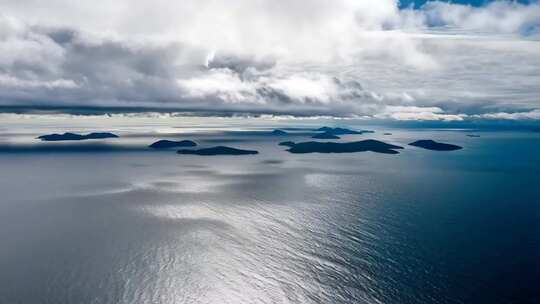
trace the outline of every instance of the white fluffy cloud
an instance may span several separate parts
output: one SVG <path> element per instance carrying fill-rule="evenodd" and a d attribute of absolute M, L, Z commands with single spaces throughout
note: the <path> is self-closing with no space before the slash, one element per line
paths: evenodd
<path fill-rule="evenodd" d="M 500 120 L 498 119 L 511 120 L 540 120 L 540 110 L 536 109 L 531 111 L 525 112 L 518 112 L 510 113 L 502 112 L 492 113 L 488 113 L 480 115 L 475 115 L 472 117 L 476 118 L 493 119 Z"/>
<path fill-rule="evenodd" d="M 471 118 L 537 119 L 536 112 L 540 105 L 540 43 L 537 39 L 540 32 L 540 4 L 523 5 L 501 0 L 479 8 L 432 1 L 420 10 L 399 10 L 395 0 L 370 1 L 366 0 L 312 1 L 258 0 L 221 1 L 215 0 L 183 1 L 112 1 L 98 0 L 86 3 L 63 0 L 40 1 L 34 0 L 0 1 L 0 111 L 18 111 L 47 108 L 73 112 L 83 109 L 126 111 L 214 111 L 301 115 L 359 116 L 403 120 L 461 120 Z"/>
<path fill-rule="evenodd" d="M 387 106 L 382 113 L 374 115 L 377 118 L 383 119 L 406 120 L 422 120 L 435 121 L 439 120 L 446 121 L 461 121 L 468 116 L 463 114 L 445 114 L 441 108 L 435 107 L 427 107 L 405 106 Z"/>
<path fill-rule="evenodd" d="M 422 13 L 429 24 L 436 25 L 459 28 L 465 30 L 498 33 L 504 33 L 537 32 L 540 24 L 540 4 L 536 3 L 526 6 L 515 2 L 499 1 L 492 2 L 488 5 L 480 8 L 476 7 L 461 5 L 453 5 L 449 3 L 436 1 L 427 3 Z"/>

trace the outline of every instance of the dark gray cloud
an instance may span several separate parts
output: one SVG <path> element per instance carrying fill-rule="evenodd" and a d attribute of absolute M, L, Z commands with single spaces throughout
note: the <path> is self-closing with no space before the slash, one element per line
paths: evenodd
<path fill-rule="evenodd" d="M 231 54 L 227 55 L 221 54 L 211 54 L 211 56 L 206 64 L 209 69 L 221 69 L 225 68 L 235 72 L 241 75 L 248 69 L 254 69 L 259 71 L 263 71 L 268 70 L 275 66 L 276 63 L 274 59 L 268 58 L 260 60 L 255 59 L 253 56 L 243 57 L 238 56 Z"/>

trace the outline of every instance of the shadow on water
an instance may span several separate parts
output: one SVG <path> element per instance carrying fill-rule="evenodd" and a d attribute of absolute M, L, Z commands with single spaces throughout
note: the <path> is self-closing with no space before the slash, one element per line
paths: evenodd
<path fill-rule="evenodd" d="M 122 145 L 114 145 L 103 143 L 90 143 L 88 144 L 21 144 L 17 145 L 7 144 L 0 144 L 0 153 L 54 153 L 87 152 L 91 153 L 98 152 L 135 152 L 148 151 L 149 149 L 145 147 Z"/>

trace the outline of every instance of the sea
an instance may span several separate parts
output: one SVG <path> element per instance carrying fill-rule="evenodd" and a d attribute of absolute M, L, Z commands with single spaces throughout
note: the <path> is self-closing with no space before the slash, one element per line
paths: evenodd
<path fill-rule="evenodd" d="M 0 303 L 164 303 L 540 303 L 540 133 L 524 130 L 389 127 L 384 125 L 364 126 L 363 122 L 229 118 L 172 117 L 167 118 L 99 117 L 19 117 L 3 118 L 0 127 Z M 339 142 L 374 139 L 405 147 L 395 155 L 370 152 L 334 154 L 290 154 L 279 141 L 310 141 L 312 130 L 327 124 L 376 132 L 342 136 Z M 196 141 L 200 147 L 225 146 L 260 151 L 257 155 L 227 156 L 178 155 L 174 149 L 154 150 L 146 146 L 160 139 Z M 69 132 L 87 133 L 95 131 L 116 133 L 120 138 L 74 142 L 43 142 L 35 137 L 45 134 Z M 457 151 L 433 151 L 407 145 L 419 139 L 431 139 L 464 147 Z M 272 129 L 285 130 L 289 135 L 271 136 Z"/>

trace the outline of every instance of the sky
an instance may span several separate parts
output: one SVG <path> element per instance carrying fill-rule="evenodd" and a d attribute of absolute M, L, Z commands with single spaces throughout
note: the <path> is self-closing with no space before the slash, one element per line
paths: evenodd
<path fill-rule="evenodd" d="M 472 5 L 470 6 L 480 7 L 490 3 L 491 2 L 493 2 L 493 0 L 450 0 L 446 1 L 443 1 L 455 4 Z M 412 5 L 413 7 L 418 8 L 419 8 L 431 0 L 400 0 L 399 3 L 400 8 L 408 7 Z M 535 2 L 537 0 L 515 0 L 515 2 L 522 4 L 530 4 Z"/>
<path fill-rule="evenodd" d="M 203 115 L 266 115 L 300 117 L 337 117 L 401 121 L 540 120 L 540 3 L 536 1 L 457 1 L 453 2 L 377 0 L 242 0 L 230 1 L 208 0 L 73 1 L 65 0 L 0 0 L 0 113 L 30 113 L 107 114 L 188 112 Z"/>

